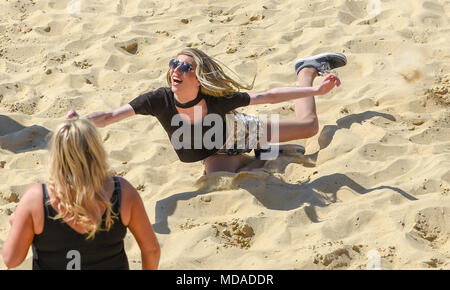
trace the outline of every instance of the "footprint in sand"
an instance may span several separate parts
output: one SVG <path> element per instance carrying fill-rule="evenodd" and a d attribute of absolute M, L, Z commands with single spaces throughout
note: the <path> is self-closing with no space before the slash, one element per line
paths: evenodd
<path fill-rule="evenodd" d="M 389 161 L 397 157 L 405 155 L 408 149 L 403 146 L 385 145 L 377 143 L 369 143 L 371 144 L 366 144 L 361 147 L 358 151 L 359 154 L 362 158 L 373 161 Z"/>
<path fill-rule="evenodd" d="M 449 216 L 450 210 L 448 207 L 428 207 L 417 212 L 409 217 L 408 226 L 412 228 L 406 235 L 417 241 L 417 239 L 421 240 L 425 244 L 427 244 L 433 248 L 438 249 L 445 245 L 449 238 L 450 228 Z"/>
<path fill-rule="evenodd" d="M 139 46 L 138 41 L 137 39 L 133 39 L 125 42 L 116 43 L 115 46 L 118 50 L 127 54 L 136 55 L 138 52 Z"/>

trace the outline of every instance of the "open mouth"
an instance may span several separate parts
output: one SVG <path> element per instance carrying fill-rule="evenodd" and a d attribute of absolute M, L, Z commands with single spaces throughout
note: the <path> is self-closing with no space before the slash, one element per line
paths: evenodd
<path fill-rule="evenodd" d="M 173 82 L 179 84 L 183 82 L 181 79 L 175 76 L 172 76 L 172 78 Z"/>

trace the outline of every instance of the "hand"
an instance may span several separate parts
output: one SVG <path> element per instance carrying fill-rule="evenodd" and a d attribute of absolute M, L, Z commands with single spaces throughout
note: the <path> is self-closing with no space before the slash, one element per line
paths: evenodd
<path fill-rule="evenodd" d="M 66 120 L 69 120 L 73 118 L 79 118 L 79 116 L 77 112 L 74 110 L 72 109 L 68 111 L 65 117 Z"/>
<path fill-rule="evenodd" d="M 329 92 L 336 86 L 340 86 L 341 84 L 340 79 L 334 74 L 330 74 L 326 76 L 325 77 L 317 88 L 318 94 L 321 95 L 327 94 Z"/>

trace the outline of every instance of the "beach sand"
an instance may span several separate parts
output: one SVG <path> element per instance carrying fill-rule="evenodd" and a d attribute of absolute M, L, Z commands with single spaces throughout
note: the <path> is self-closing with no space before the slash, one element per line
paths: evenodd
<path fill-rule="evenodd" d="M 295 59 L 329 51 L 345 53 L 349 63 L 338 71 L 342 86 L 323 96 L 316 97 L 320 128 L 316 137 L 291 143 L 305 145 L 306 156 L 284 157 L 268 162 L 264 168 L 239 174 L 221 173 L 202 176 L 202 163 L 181 163 L 172 148 L 164 130 L 153 116 L 136 116 L 100 129 L 112 169 L 137 187 L 161 245 L 160 269 L 450 269 L 450 45 L 450 0 L 417 1 L 387 0 L 282 1 L 192 0 L 180 1 L 80 0 L 79 8 L 67 0 L 3 0 L 0 6 L 0 248 L 11 229 L 7 220 L 28 186 L 47 179 L 47 136 L 63 119 L 69 108 L 83 114 L 111 110 L 127 103 L 142 93 L 164 86 L 168 60 L 184 47 L 197 47 L 224 63 L 248 84 L 257 73 L 254 92 L 281 86 L 295 86 L 297 81 L 294 69 Z M 241 112 L 252 114 L 279 114 L 281 119 L 294 119 L 294 102 L 239 108 Z M 139 247 L 130 232 L 125 240 L 131 269 L 141 269 Z M 20 269 L 31 269 L 32 255 L 30 251 Z M 7 269 L 1 260 L 0 269 Z"/>

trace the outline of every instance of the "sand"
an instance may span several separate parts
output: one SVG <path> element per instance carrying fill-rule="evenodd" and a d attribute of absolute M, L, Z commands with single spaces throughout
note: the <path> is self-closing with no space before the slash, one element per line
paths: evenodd
<path fill-rule="evenodd" d="M 138 188 L 161 245 L 160 269 L 450 269 L 450 0 L 414 1 L 393 0 L 275 1 L 200 0 L 182 1 L 81 0 L 79 9 L 67 0 L 3 0 L 0 6 L 0 248 L 9 233 L 8 218 L 30 183 L 45 182 L 47 175 L 47 135 L 62 121 L 68 109 L 74 109 L 82 115 L 116 108 L 127 103 L 141 93 L 164 86 L 168 60 L 184 47 L 198 47 L 233 69 L 245 82 L 251 82 L 256 72 L 255 92 L 275 87 L 296 85 L 294 62 L 298 58 L 329 51 L 346 53 L 349 65 L 338 70 L 343 85 L 327 95 L 316 97 L 320 131 L 315 137 L 290 143 L 305 145 L 306 156 L 284 157 L 267 163 L 264 168 L 239 174 L 219 173 L 203 176 L 201 163 L 183 163 L 178 160 L 164 131 L 154 117 L 135 116 L 100 130 L 112 169 Z M 242 112 L 253 114 L 280 114 L 282 119 L 294 119 L 293 102 L 240 108 Z M 127 234 L 126 248 L 132 270 L 141 268 L 139 248 L 132 235 Z M 32 256 L 30 252 L 20 269 L 30 269 Z"/>

